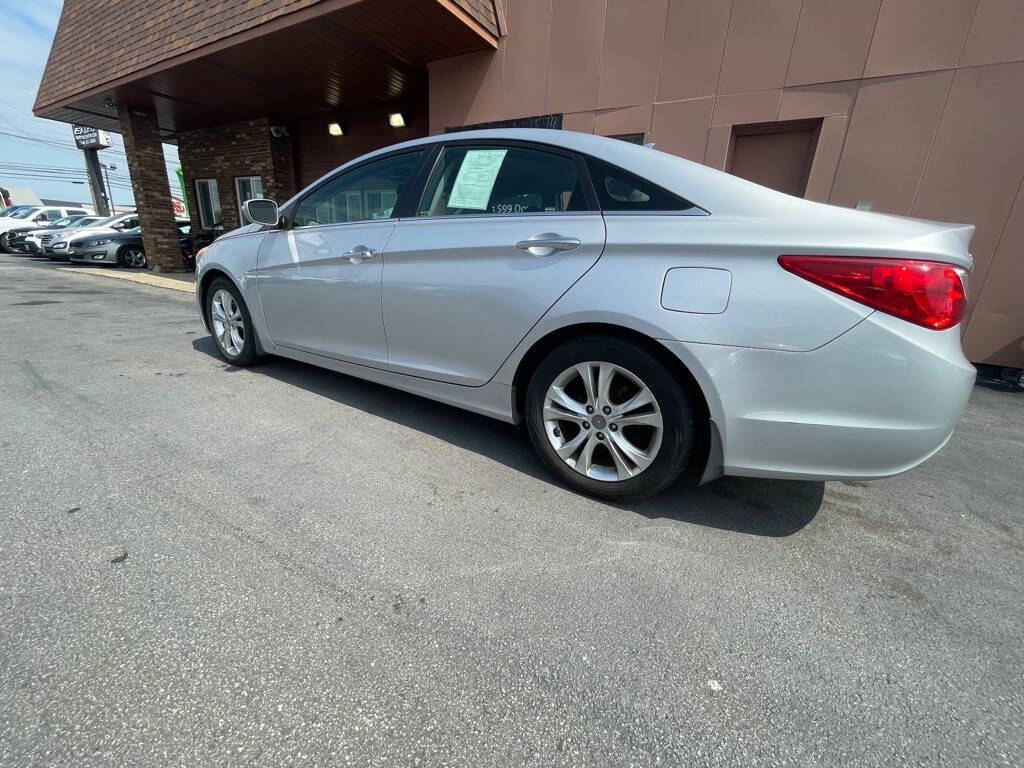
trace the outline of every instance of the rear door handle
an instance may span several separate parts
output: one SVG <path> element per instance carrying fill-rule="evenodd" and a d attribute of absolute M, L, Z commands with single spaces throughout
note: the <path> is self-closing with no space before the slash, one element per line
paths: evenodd
<path fill-rule="evenodd" d="M 554 233 L 542 233 L 525 240 L 519 241 L 514 245 L 517 249 L 526 251 L 536 256 L 549 256 L 558 251 L 571 251 L 582 245 L 579 239 L 564 236 Z"/>
<path fill-rule="evenodd" d="M 364 245 L 358 245 L 343 254 L 343 258 L 348 259 L 351 263 L 358 264 L 370 259 L 376 258 L 378 252 Z"/>

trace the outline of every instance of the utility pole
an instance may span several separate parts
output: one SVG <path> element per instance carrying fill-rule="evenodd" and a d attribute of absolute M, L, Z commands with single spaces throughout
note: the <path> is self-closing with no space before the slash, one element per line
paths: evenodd
<path fill-rule="evenodd" d="M 84 149 L 85 163 L 94 205 L 97 215 L 105 217 L 111 215 L 107 193 L 104 187 L 100 169 L 101 165 L 99 161 L 97 149 Z"/>
<path fill-rule="evenodd" d="M 116 207 L 113 199 L 112 188 L 110 183 L 108 170 L 116 170 L 116 164 L 105 164 L 101 163 L 101 164 L 106 182 L 107 196 L 110 206 L 110 211 L 111 215 L 116 214 Z"/>

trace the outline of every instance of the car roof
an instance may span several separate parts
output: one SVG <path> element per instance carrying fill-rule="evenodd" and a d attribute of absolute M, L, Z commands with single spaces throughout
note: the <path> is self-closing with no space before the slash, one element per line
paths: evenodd
<path fill-rule="evenodd" d="M 808 205 L 808 201 L 781 193 L 689 160 L 648 147 L 592 134 L 554 129 L 510 128 L 491 128 L 453 132 L 420 138 L 382 148 L 356 158 L 324 175 L 310 186 L 318 184 L 343 169 L 374 157 L 417 147 L 429 147 L 440 142 L 465 141 L 522 141 L 565 149 L 596 158 L 642 177 L 680 196 L 714 214 L 753 215 L 771 215 L 771 212 L 792 211 L 794 205 Z M 289 204 L 299 197 L 300 192 L 281 206 Z"/>

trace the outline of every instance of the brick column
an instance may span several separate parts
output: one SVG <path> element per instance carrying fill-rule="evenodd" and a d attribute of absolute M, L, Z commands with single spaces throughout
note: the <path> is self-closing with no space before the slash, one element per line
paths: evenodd
<path fill-rule="evenodd" d="M 174 217 L 168 180 L 158 126 L 154 114 L 137 108 L 121 105 L 119 109 L 119 118 L 136 205 L 142 230 L 143 246 L 149 267 L 153 271 L 182 271 L 183 264 Z"/>

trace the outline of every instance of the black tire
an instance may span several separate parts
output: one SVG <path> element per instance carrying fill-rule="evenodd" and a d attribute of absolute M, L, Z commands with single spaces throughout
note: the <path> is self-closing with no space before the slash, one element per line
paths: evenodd
<path fill-rule="evenodd" d="M 259 360 L 259 354 L 256 348 L 256 339 L 252 320 L 245 303 L 236 287 L 228 280 L 224 278 L 217 278 L 208 286 L 204 298 L 204 309 L 213 340 L 219 354 L 227 362 L 236 366 L 244 367 L 252 365 Z M 225 291 L 233 297 L 239 308 L 243 324 L 243 346 L 240 354 L 232 355 L 217 336 L 214 321 L 214 312 L 212 307 L 214 298 L 221 289 Z"/>
<path fill-rule="evenodd" d="M 118 252 L 117 257 L 118 265 L 123 267 L 132 268 L 143 269 L 147 267 L 147 262 L 145 254 L 141 247 L 127 245 L 121 248 Z M 141 264 L 136 260 L 135 264 L 128 263 L 127 258 L 129 253 L 136 254 L 141 258 Z"/>
<path fill-rule="evenodd" d="M 551 351 L 533 373 L 527 389 L 525 404 L 525 420 L 531 442 L 547 467 L 567 485 L 586 494 L 612 500 L 649 497 L 664 490 L 679 478 L 693 454 L 696 434 L 695 410 L 685 386 L 656 355 L 642 346 L 620 338 L 600 336 L 585 336 L 568 342 Z M 558 456 L 546 433 L 543 416 L 545 398 L 549 387 L 562 372 L 578 364 L 590 361 L 607 362 L 625 369 L 640 379 L 652 393 L 657 401 L 663 424 L 661 444 L 652 463 L 634 476 L 621 480 L 604 480 L 592 478 L 577 471 Z"/>

